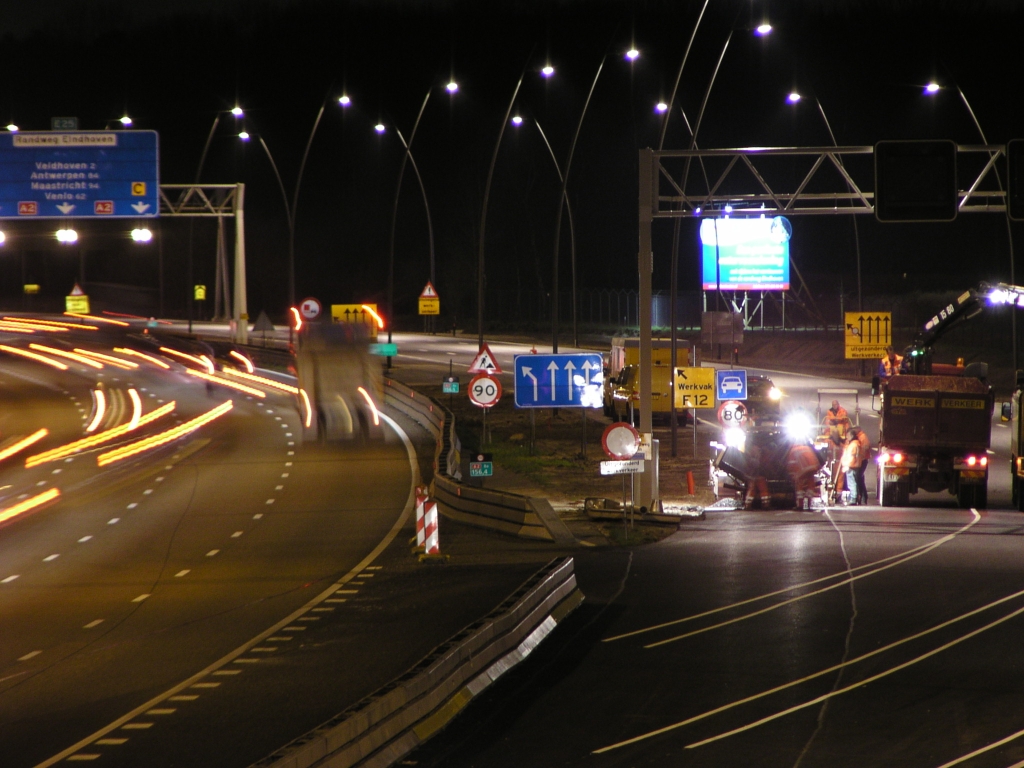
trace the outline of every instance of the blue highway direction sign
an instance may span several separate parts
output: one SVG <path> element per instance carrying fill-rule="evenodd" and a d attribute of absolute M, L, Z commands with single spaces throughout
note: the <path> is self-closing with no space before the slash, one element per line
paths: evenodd
<path fill-rule="evenodd" d="M 533 354 L 517 355 L 514 360 L 515 386 L 514 396 L 516 408 L 584 407 L 602 407 L 603 362 L 600 353 L 584 353 L 580 354 Z"/>
<path fill-rule="evenodd" d="M 68 131 L 0 133 L 0 219 L 59 218 L 142 218 L 159 216 L 158 134 L 153 131 L 106 131 L 91 132 Z"/>
<path fill-rule="evenodd" d="M 729 400 L 747 400 L 747 370 L 716 370 L 716 394 L 718 399 L 722 401 Z"/>

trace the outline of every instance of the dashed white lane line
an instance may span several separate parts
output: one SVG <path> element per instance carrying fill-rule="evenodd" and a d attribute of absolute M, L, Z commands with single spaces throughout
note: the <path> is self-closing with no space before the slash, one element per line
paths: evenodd
<path fill-rule="evenodd" d="M 253 515 L 253 519 L 257 520 L 262 518 L 263 516 L 263 514 L 262 513 L 258 513 Z"/>
<path fill-rule="evenodd" d="M 138 502 L 132 502 L 127 505 L 127 509 L 134 509 L 138 506 Z"/>
<path fill-rule="evenodd" d="M 210 689 L 219 687 L 222 684 L 218 682 L 200 682 L 192 685 L 192 688 L 206 689 Z"/>
<path fill-rule="evenodd" d="M 382 566 L 368 566 L 363 570 L 368 571 L 375 571 L 380 570 L 384 567 Z"/>
<path fill-rule="evenodd" d="M 293 639 L 291 636 L 274 636 L 267 638 L 268 643 L 273 641 L 280 642 L 289 641 Z"/>
<path fill-rule="evenodd" d="M 266 500 L 266 504 L 269 505 L 273 504 L 275 501 L 275 499 L 271 498 Z"/>
<path fill-rule="evenodd" d="M 150 597 L 152 593 L 144 593 L 133 599 L 131 602 L 136 603 L 140 603 L 144 601 Z"/>
<path fill-rule="evenodd" d="M 282 473 L 280 477 L 283 478 L 288 478 L 290 475 L 290 473 L 286 472 L 284 473 Z"/>
<path fill-rule="evenodd" d="M 197 695 L 176 695 L 168 698 L 168 701 L 195 701 L 200 697 Z"/>
<path fill-rule="evenodd" d="M 111 518 L 108 522 L 108 525 L 112 525 L 117 523 L 120 521 L 120 517 L 113 517 L 115 518 Z"/>
<path fill-rule="evenodd" d="M 37 488 L 39 486 L 43 486 L 47 484 L 47 481 L 43 480 L 42 481 L 38 481 L 36 484 Z"/>
<path fill-rule="evenodd" d="M 237 538 L 243 535 L 244 531 L 235 531 L 231 536 L 231 538 Z"/>
<path fill-rule="evenodd" d="M 267 653 L 276 651 L 278 649 L 275 647 L 254 647 L 249 650 L 255 653 Z"/>
<path fill-rule="evenodd" d="M 219 549 L 213 549 L 206 553 L 207 558 L 208 557 L 212 557 L 217 555 L 220 551 Z"/>
<path fill-rule="evenodd" d="M 336 610 L 332 607 L 318 607 L 313 609 L 311 609 L 315 612 L 330 612 L 334 610 Z"/>
<path fill-rule="evenodd" d="M 43 559 L 43 562 L 51 562 L 56 559 L 60 557 L 60 553 L 55 553 L 48 556 Z"/>
<path fill-rule="evenodd" d="M 180 578 L 186 575 L 190 572 L 191 569 L 184 569 L 175 574 L 175 578 Z"/>
<path fill-rule="evenodd" d="M 9 583 L 19 578 L 21 574 L 15 574 L 0 580 L 0 583 L 5 583 L 3 584 Z"/>
<path fill-rule="evenodd" d="M 347 602 L 347 598 L 329 598 L 323 602 L 330 603 L 343 603 Z"/>
<path fill-rule="evenodd" d="M 241 673 L 241 670 L 237 669 L 229 669 L 225 670 L 218 670 L 213 672 L 213 675 L 218 676 L 224 676 L 237 675 Z"/>
<path fill-rule="evenodd" d="M 357 594 L 359 590 L 351 589 L 337 589 L 334 594 Z"/>
<path fill-rule="evenodd" d="M 278 490 L 283 490 L 284 486 L 282 485 L 277 485 L 276 487 L 275 485 L 275 490 L 280 491 Z"/>
<path fill-rule="evenodd" d="M 78 538 L 78 543 L 84 543 L 92 539 L 92 535 L 86 535 L 79 539 Z"/>
<path fill-rule="evenodd" d="M 153 493 L 153 489 L 147 489 L 143 491 L 143 495 L 149 495 Z"/>
<path fill-rule="evenodd" d="M 26 661 L 31 659 L 41 654 L 43 652 L 40 650 L 36 650 L 22 656 L 18 658 L 18 661 Z"/>
<path fill-rule="evenodd" d="M 366 572 L 358 575 L 358 578 L 371 578 L 375 576 L 377 574 L 370 572 Z"/>
<path fill-rule="evenodd" d="M 176 712 L 176 708 L 155 708 L 147 711 L 145 714 L 150 715 L 167 715 L 172 714 Z"/>
<path fill-rule="evenodd" d="M 260 659 L 250 658 L 237 658 L 232 660 L 232 663 L 258 663 Z"/>
<path fill-rule="evenodd" d="M 292 462 L 288 461 L 290 462 L 285 462 L 285 466 L 288 467 L 289 467 L 293 466 L 293 462 Z"/>
<path fill-rule="evenodd" d="M 129 740 L 126 738 L 107 738 L 98 740 L 94 743 L 98 745 L 121 745 L 127 742 Z"/>
<path fill-rule="evenodd" d="M 101 755 L 97 753 L 77 753 L 79 754 L 72 755 L 67 758 L 68 761 L 90 761 L 98 759 Z"/>
<path fill-rule="evenodd" d="M 147 729 L 152 727 L 154 723 L 150 722 L 139 722 L 135 723 L 127 723 L 122 726 L 122 729 L 129 730 L 142 730 Z"/>
<path fill-rule="evenodd" d="M 307 627 L 301 626 L 296 626 L 292 625 L 283 628 L 282 631 L 305 631 Z"/>
<path fill-rule="evenodd" d="M 97 619 L 85 625 L 84 625 L 83 629 L 90 629 L 96 627 L 104 621 L 103 619 Z"/>

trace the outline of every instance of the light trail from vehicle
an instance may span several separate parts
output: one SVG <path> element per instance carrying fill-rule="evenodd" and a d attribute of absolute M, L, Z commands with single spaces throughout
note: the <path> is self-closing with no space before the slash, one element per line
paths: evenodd
<path fill-rule="evenodd" d="M 10 507 L 0 510 L 0 524 L 8 520 L 42 505 L 59 497 L 60 493 L 59 489 L 55 488 L 50 489 Z"/>
<path fill-rule="evenodd" d="M 30 343 L 28 348 L 78 362 L 101 371 L 104 367 L 102 363 L 75 352 L 70 352 L 36 343 Z"/>
<path fill-rule="evenodd" d="M 249 386 L 213 375 L 192 369 L 186 369 L 187 373 L 209 382 L 230 388 L 244 393 L 263 398 L 267 396 L 263 391 Z"/>
<path fill-rule="evenodd" d="M 35 329 L 22 325 L 0 321 L 0 331 L 10 333 L 35 334 L 37 330 L 43 330 L 41 329 Z"/>
<path fill-rule="evenodd" d="M 45 437 L 49 434 L 48 429 L 42 428 L 30 435 L 0 450 L 0 462 L 29 447 Z"/>
<path fill-rule="evenodd" d="M 24 357 L 50 366 L 63 371 L 68 370 L 68 366 L 58 361 L 52 360 L 42 355 L 32 352 L 5 345 L 0 345 L 0 350 L 13 355 Z"/>
<path fill-rule="evenodd" d="M 304 406 L 305 413 L 304 424 L 305 428 L 310 428 L 312 421 L 312 408 L 307 393 L 302 389 L 298 390 Z"/>
<path fill-rule="evenodd" d="M 132 431 L 138 427 L 142 414 L 142 403 L 141 398 L 138 393 L 133 387 L 128 390 L 129 397 L 133 404 L 133 414 L 131 419 L 128 424 L 129 431 Z"/>
<path fill-rule="evenodd" d="M 229 355 L 241 361 L 249 374 L 254 374 L 254 366 L 250 359 L 234 350 L 230 350 Z"/>
<path fill-rule="evenodd" d="M 379 426 L 380 422 L 380 417 L 376 406 L 369 394 L 361 385 L 356 389 L 364 398 L 370 408 L 373 415 L 373 421 L 375 426 Z"/>
<path fill-rule="evenodd" d="M 233 402 L 229 400 L 211 410 L 189 421 L 163 432 L 97 456 L 97 464 L 102 467 L 159 447 L 188 434 L 202 427 L 230 411 L 233 407 Z"/>
<path fill-rule="evenodd" d="M 170 355 L 193 363 L 202 367 L 205 369 L 207 367 L 203 360 L 198 357 L 166 347 L 161 346 L 158 350 L 166 355 Z"/>
<path fill-rule="evenodd" d="M 222 374 L 239 378 L 273 388 L 291 394 L 296 394 L 300 391 L 297 387 L 263 377 L 252 374 L 248 374 L 229 368 L 222 369 Z"/>
<path fill-rule="evenodd" d="M 98 360 L 120 368 L 126 370 L 134 370 L 140 366 L 136 363 L 120 359 L 112 356 L 97 352 L 80 348 L 74 348 L 75 352 Z"/>
<path fill-rule="evenodd" d="M 99 427 L 106 413 L 106 398 L 103 390 L 98 389 L 94 391 L 95 404 L 95 415 L 93 419 L 86 428 L 86 433 L 92 433 Z"/>
<path fill-rule="evenodd" d="M 66 312 L 63 314 L 66 316 L 114 325 L 124 327 L 131 327 L 129 323 L 112 319 L 99 317 L 82 313 Z"/>
<path fill-rule="evenodd" d="M 130 424 L 121 425 L 89 437 L 84 438 L 26 458 L 26 468 L 57 460 L 103 444 L 137 429 L 173 412 L 176 407 L 176 401 L 171 401 L 139 419 L 134 428 L 130 428 Z"/>
<path fill-rule="evenodd" d="M 97 326 L 86 325 L 81 323 L 72 323 L 59 321 L 47 320 L 39 318 L 21 318 L 9 316 L 4 316 L 1 320 L 8 322 L 22 324 L 43 330 L 54 330 L 58 331 L 79 330 L 87 330 L 94 331 L 99 330 Z"/>
<path fill-rule="evenodd" d="M 113 351 L 117 353 L 141 358 L 165 370 L 170 370 L 170 365 L 155 357 L 130 348 L 122 347 L 115 347 Z"/>

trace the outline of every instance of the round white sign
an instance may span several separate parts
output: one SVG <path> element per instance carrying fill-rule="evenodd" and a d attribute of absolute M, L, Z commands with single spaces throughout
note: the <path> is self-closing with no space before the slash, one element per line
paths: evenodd
<path fill-rule="evenodd" d="M 718 417 L 720 424 L 724 427 L 743 427 L 747 422 L 747 410 L 742 401 L 730 400 L 722 403 L 718 410 Z"/>
<path fill-rule="evenodd" d="M 299 309 L 302 316 L 306 319 L 311 320 L 316 318 L 322 313 L 322 306 L 319 300 L 312 298 L 306 298 L 301 303 Z"/>
<path fill-rule="evenodd" d="M 624 460 L 631 459 L 636 453 L 639 448 L 641 441 L 640 435 L 634 427 L 624 422 L 616 422 L 606 428 L 602 436 L 602 446 L 606 454 L 614 460 Z"/>
<path fill-rule="evenodd" d="M 491 377 L 486 374 L 479 374 L 469 382 L 468 391 L 469 398 L 471 402 L 479 407 L 489 408 L 495 405 L 501 397 L 502 391 L 500 381 Z"/>

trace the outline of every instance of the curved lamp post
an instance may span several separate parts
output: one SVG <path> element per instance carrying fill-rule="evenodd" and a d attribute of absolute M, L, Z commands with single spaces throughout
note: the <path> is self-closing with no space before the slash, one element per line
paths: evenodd
<path fill-rule="evenodd" d="M 966 109 L 983 143 L 987 146 L 988 142 L 975 113 L 959 85 L 953 84 Z M 1009 278 L 1010 284 L 1015 284 L 1014 251 L 1011 221 L 1009 217 L 1009 209 L 1007 205 L 1005 216 L 1007 231 L 1010 262 Z M 1012 370 L 1017 371 L 1017 332 L 1016 313 L 1010 313 L 1011 323 Z M 943 88 L 937 83 L 931 82 L 924 89 L 925 95 L 935 95 Z M 1005 191 L 997 165 L 993 167 L 1000 192 Z"/>
<path fill-rule="evenodd" d="M 478 253 L 477 318 L 479 349 L 483 347 L 484 342 L 483 319 L 484 315 L 485 265 L 485 252 L 484 248 L 487 213 L 491 183 L 502 138 L 518 93 L 525 77 L 526 67 L 535 49 L 535 45 L 529 55 L 515 87 L 502 121 L 496 141 L 485 184 L 482 206 Z"/>

